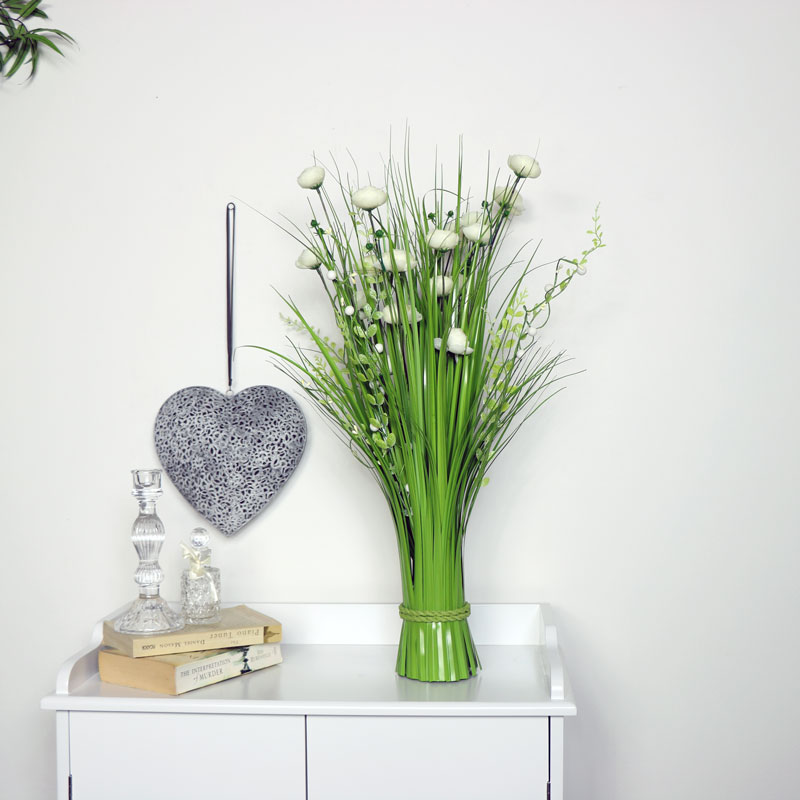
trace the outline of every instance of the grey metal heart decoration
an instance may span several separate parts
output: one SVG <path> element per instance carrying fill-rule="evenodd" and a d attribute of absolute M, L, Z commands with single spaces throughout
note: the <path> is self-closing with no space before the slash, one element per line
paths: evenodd
<path fill-rule="evenodd" d="M 303 453 L 307 435 L 305 418 L 297 403 L 284 391 L 272 386 L 253 386 L 233 395 L 226 395 L 208 387 L 195 386 L 180 390 L 167 399 L 157 414 L 154 431 L 157 454 L 167 474 L 186 500 L 206 519 L 228 537 L 235 534 L 267 506 L 293 473 Z"/>

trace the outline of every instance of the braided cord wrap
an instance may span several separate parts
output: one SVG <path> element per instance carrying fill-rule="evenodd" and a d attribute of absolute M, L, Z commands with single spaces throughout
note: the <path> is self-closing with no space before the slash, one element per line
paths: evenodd
<path fill-rule="evenodd" d="M 399 614 L 402 619 L 411 622 L 428 623 L 462 621 L 468 618 L 471 612 L 470 604 L 465 602 L 465 605 L 458 609 L 442 610 L 416 610 L 410 609 L 403 604 L 399 605 Z"/>

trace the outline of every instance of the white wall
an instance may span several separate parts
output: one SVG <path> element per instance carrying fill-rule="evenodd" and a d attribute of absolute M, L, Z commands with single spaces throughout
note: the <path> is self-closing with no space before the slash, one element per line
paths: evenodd
<path fill-rule="evenodd" d="M 584 372 L 531 424 L 499 463 L 475 513 L 467 550 L 468 592 L 471 601 L 544 601 L 554 605 L 580 713 L 566 724 L 569 800 L 786 797 L 798 792 L 796 732 L 800 723 L 797 567 L 797 254 L 798 119 L 796 102 L 798 6 L 791 2 L 551 3 L 525 1 L 397 3 L 310 0 L 303 3 L 53 1 L 50 15 L 81 42 L 64 60 L 48 59 L 34 83 L 0 83 L 0 203 L 3 363 L 4 654 L 0 660 L 0 774 L 15 799 L 54 797 L 54 718 L 37 708 L 63 659 L 83 645 L 95 620 L 132 597 L 135 557 L 127 536 L 135 510 L 129 491 L 129 469 L 156 464 L 150 429 L 161 402 L 178 387 L 224 384 L 224 206 L 235 195 L 271 215 L 306 216 L 295 174 L 317 153 L 353 151 L 363 168 L 377 171 L 391 125 L 396 139 L 408 120 L 419 165 L 455 160 L 458 134 L 464 133 L 468 167 L 480 176 L 488 149 L 501 166 L 508 152 L 539 150 L 544 170 L 518 228 L 543 242 L 545 258 L 580 250 L 594 202 L 601 200 L 608 247 L 559 307 L 550 335 Z M 396 602 L 400 585 L 389 517 L 372 482 L 310 409 L 309 444 L 301 468 L 276 502 L 239 537 L 213 539 L 229 599 Z M 240 205 L 238 343 L 278 344 L 284 335 L 273 285 L 313 306 L 314 282 L 293 267 L 295 244 Z M 164 497 L 166 594 L 174 596 L 181 564 L 176 545 L 200 519 L 173 490 Z M 244 351 L 237 383 L 289 385 L 258 353 Z"/>

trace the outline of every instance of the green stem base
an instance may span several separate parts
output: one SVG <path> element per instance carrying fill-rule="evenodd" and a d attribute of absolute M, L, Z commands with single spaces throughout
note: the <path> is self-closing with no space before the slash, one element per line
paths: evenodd
<path fill-rule="evenodd" d="M 481 667 L 477 652 L 466 620 L 442 622 L 414 622 L 404 619 L 399 642 L 396 672 L 402 677 L 428 682 L 451 682 L 467 679 L 477 674 Z"/>

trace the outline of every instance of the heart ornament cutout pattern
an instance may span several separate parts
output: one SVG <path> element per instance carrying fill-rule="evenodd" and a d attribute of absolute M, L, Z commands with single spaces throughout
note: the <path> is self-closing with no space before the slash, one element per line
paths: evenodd
<path fill-rule="evenodd" d="M 183 496 L 201 515 L 226 536 L 234 535 L 266 507 L 292 475 L 302 456 L 307 438 L 306 420 L 297 403 L 285 392 L 273 386 L 253 386 L 235 394 L 227 395 L 208 387 L 195 386 L 183 389 L 170 396 L 160 409 L 156 418 L 154 432 L 156 450 L 164 470 Z"/>

